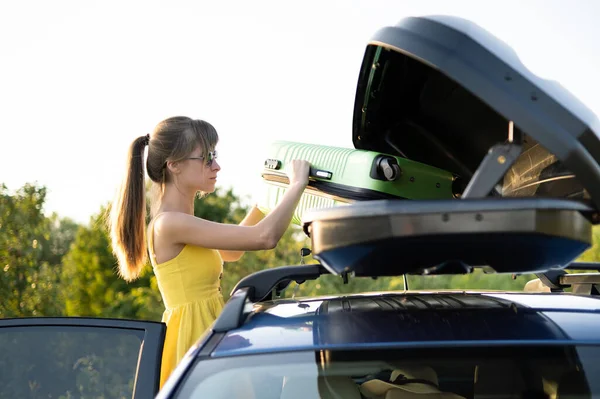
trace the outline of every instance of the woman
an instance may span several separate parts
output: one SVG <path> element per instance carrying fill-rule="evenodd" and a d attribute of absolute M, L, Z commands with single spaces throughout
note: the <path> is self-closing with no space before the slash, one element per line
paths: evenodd
<path fill-rule="evenodd" d="M 288 227 L 300 198 L 308 182 L 309 163 L 299 160 L 292 161 L 289 173 L 290 184 L 280 204 L 265 217 L 255 206 L 238 226 L 211 222 L 194 216 L 194 200 L 197 195 L 213 192 L 220 167 L 216 159 L 215 147 L 218 141 L 217 131 L 208 122 L 182 117 L 173 117 L 160 122 L 151 134 L 137 138 L 130 147 L 128 171 L 111 210 L 109 223 L 113 250 L 119 262 L 119 275 L 129 282 L 136 279 L 147 260 L 147 250 L 166 309 L 161 320 L 167 325 L 163 354 L 160 384 L 161 388 L 174 368 L 188 350 L 210 326 L 219 314 L 224 304 L 220 286 L 223 261 L 236 261 L 248 250 L 262 250 L 274 248 Z M 154 188 L 152 218 L 146 234 L 145 178 L 143 162 L 145 146 L 149 146 L 145 168 Z"/>

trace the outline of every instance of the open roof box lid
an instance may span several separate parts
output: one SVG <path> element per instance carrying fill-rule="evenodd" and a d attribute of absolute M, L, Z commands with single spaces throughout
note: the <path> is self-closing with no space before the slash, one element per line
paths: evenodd
<path fill-rule="evenodd" d="M 303 221 L 305 232 L 311 236 L 314 256 L 333 274 L 351 272 L 364 276 L 398 275 L 412 273 L 464 273 L 475 267 L 485 267 L 497 272 L 535 272 L 564 267 L 590 246 L 592 225 L 599 223 L 600 195 L 600 122 L 594 114 L 557 83 L 540 79 L 525 68 L 511 48 L 471 22 L 454 17 L 412 17 L 377 32 L 367 46 L 358 80 L 353 121 L 353 142 L 356 148 L 398 155 L 449 171 L 463 178 L 462 199 L 427 201 L 372 201 L 348 205 L 338 209 L 321 209 L 305 214 Z"/>

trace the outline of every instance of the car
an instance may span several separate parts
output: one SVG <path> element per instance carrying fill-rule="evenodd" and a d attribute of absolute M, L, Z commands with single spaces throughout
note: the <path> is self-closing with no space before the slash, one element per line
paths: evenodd
<path fill-rule="evenodd" d="M 250 301 L 248 287 L 236 291 L 216 325 L 188 352 L 157 398 L 397 398 L 412 397 L 462 397 L 467 398 L 502 397 L 597 397 L 600 387 L 596 376 L 600 375 L 600 340 L 597 326 L 600 322 L 600 302 L 596 296 L 554 292 L 550 293 L 410 292 L 397 292 L 312 298 Z M 4 397 L 24 397 L 23 386 L 29 388 L 28 397 L 153 397 L 157 389 L 160 359 L 160 343 L 165 326 L 149 322 L 99 319 L 58 319 L 2 320 L 0 339 L 4 344 L 10 344 L 13 354 L 8 360 L 5 346 L 2 357 L 11 364 L 15 374 L 2 376 Z M 278 278 L 303 280 L 326 272 L 320 264 L 280 268 Z M 259 278 L 263 283 L 257 288 L 265 287 L 265 273 L 248 278 Z"/>
<path fill-rule="evenodd" d="M 592 243 L 592 228 L 600 222 L 600 124 L 597 117 L 561 87 L 537 77 L 521 65 L 511 49 L 471 22 L 454 17 L 410 17 L 377 32 L 367 46 L 358 81 L 353 123 L 354 148 L 398 155 L 454 173 L 457 188 L 455 199 L 365 199 L 335 206 L 302 209 L 302 229 L 310 239 L 315 264 L 287 265 L 250 274 L 236 285 L 219 318 L 187 354 L 158 393 L 158 380 L 165 327 L 162 323 L 128 320 L 69 318 L 0 319 L 0 363 L 11 373 L 0 375 L 0 394 L 4 397 L 28 397 L 243 398 L 555 398 L 600 396 L 600 264 L 575 262 Z M 344 280 L 387 276 L 468 274 L 479 268 L 489 273 L 537 275 L 521 292 L 458 290 L 411 291 L 409 286 L 399 291 L 282 299 L 285 288 L 332 273 Z M 311 196 L 327 191 L 325 182 L 315 185 L 313 178 Z"/>

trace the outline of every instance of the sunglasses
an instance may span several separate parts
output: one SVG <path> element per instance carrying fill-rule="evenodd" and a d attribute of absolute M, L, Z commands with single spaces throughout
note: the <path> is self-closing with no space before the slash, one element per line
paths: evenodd
<path fill-rule="evenodd" d="M 211 152 L 207 153 L 206 164 L 209 167 L 213 166 L 212 165 L 214 160 L 216 160 L 218 155 L 216 150 Z M 189 157 L 184 159 L 206 160 L 204 156 L 200 156 L 198 157 Z"/>

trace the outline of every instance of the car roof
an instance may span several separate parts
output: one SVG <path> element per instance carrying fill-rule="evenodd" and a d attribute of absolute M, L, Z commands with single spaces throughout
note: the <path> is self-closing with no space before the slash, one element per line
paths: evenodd
<path fill-rule="evenodd" d="M 211 354 L 216 357 L 284 351 L 400 347 L 438 347 L 459 345 L 521 345 L 545 343 L 549 344 L 600 343 L 600 334 L 596 333 L 600 325 L 600 302 L 596 297 L 582 296 L 564 293 L 463 292 L 417 292 L 364 294 L 292 300 L 286 299 L 257 303 L 242 325 L 227 332 Z"/>

